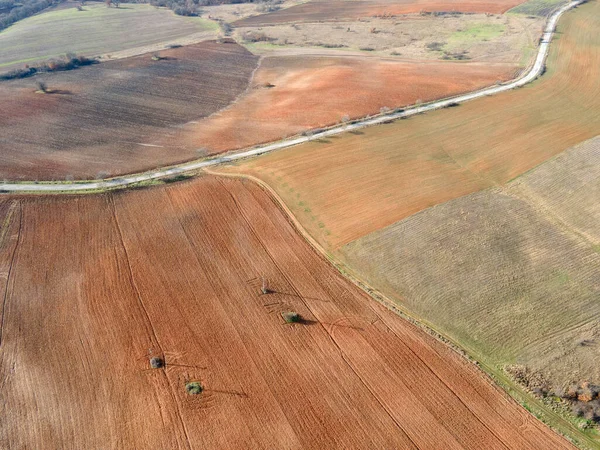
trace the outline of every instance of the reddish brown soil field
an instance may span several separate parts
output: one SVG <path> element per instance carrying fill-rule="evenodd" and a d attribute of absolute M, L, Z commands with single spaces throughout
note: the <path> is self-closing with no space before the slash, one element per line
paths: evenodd
<path fill-rule="evenodd" d="M 31 78 L 0 83 L 0 178 L 17 179 L 36 179 L 93 178 L 100 174 L 111 174 L 142 170 L 192 159 L 198 156 L 194 148 L 182 148 L 170 139 L 160 147 L 147 145 L 159 136 L 172 136 L 177 127 L 189 121 L 205 117 L 226 106 L 245 90 L 259 58 L 236 44 L 204 43 L 161 52 L 162 60 L 154 61 L 151 54 L 108 62 L 71 71 L 42 75 Z M 45 81 L 54 94 L 35 93 L 38 80 Z"/>
<path fill-rule="evenodd" d="M 242 148 L 287 137 L 308 129 L 339 123 L 344 116 L 355 118 L 379 112 L 382 107 L 392 108 L 414 103 L 418 100 L 427 101 L 477 89 L 499 81 L 514 78 L 517 67 L 510 64 L 486 64 L 472 63 L 462 64 L 435 62 L 409 63 L 372 58 L 291 56 L 264 58 L 254 78 L 252 91 L 226 110 L 198 123 L 186 125 L 180 139 L 183 145 L 190 147 L 205 147 L 211 153 Z"/>
<path fill-rule="evenodd" d="M 267 14 L 249 17 L 233 23 L 237 26 L 258 26 L 294 22 L 311 22 L 350 19 L 355 19 L 370 16 L 396 15 L 425 12 L 449 12 L 453 11 L 467 13 L 493 13 L 498 14 L 506 12 L 507 10 L 524 2 L 524 0 L 499 0 L 495 1 L 485 0 L 397 0 L 339 1 L 322 0 L 309 2 Z"/>
<path fill-rule="evenodd" d="M 205 177 L 178 185 L 102 196 L 7 199 L 0 203 L 1 242 L 0 261 L 4 299 L 0 348 L 0 447 L 7 448 L 414 448 L 530 449 L 571 447 L 498 390 L 478 370 L 447 347 L 370 299 L 346 280 L 310 248 L 264 191 L 252 183 Z M 279 312 L 292 310 L 302 314 L 302 323 L 285 324 Z M 185 393 L 186 381 L 201 381 L 205 392 L 196 396 Z M 149 354 L 164 356 L 167 368 L 149 369 Z M 272 292 L 261 296 L 260 280 L 264 275 Z"/>

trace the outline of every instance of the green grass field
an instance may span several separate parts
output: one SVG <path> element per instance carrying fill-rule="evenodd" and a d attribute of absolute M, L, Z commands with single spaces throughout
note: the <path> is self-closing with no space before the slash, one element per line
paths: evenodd
<path fill-rule="evenodd" d="M 506 27 L 502 24 L 497 24 L 482 23 L 478 24 L 473 24 L 463 30 L 455 32 L 450 38 L 449 42 L 453 43 L 475 41 L 488 40 L 502 35 L 505 31 Z"/>
<path fill-rule="evenodd" d="M 177 16 L 168 10 L 155 8 L 149 5 L 125 4 L 118 8 L 107 8 L 104 4 L 85 5 L 83 12 L 74 7 L 52 11 L 28 18 L 13 25 L 0 33 L 0 70 L 4 71 L 23 65 L 58 57 L 68 52 L 80 53 L 89 56 L 93 56 L 172 41 L 200 32 L 214 32 L 218 28 L 216 23 L 203 19 Z"/>

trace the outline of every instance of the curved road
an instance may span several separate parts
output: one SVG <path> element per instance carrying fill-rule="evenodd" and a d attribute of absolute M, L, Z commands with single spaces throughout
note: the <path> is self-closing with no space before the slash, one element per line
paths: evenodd
<path fill-rule="evenodd" d="M 586 0 L 576 0 L 565 5 L 554 13 L 549 19 L 541 39 L 540 45 L 535 62 L 528 73 L 510 82 L 462 95 L 434 102 L 428 104 L 359 121 L 344 126 L 340 126 L 307 136 L 284 140 L 260 147 L 236 153 L 198 161 L 194 161 L 169 168 L 164 168 L 137 174 L 98 181 L 39 183 L 0 183 L 0 191 L 6 192 L 26 192 L 33 193 L 56 192 L 83 192 L 117 188 L 162 178 L 180 175 L 188 172 L 274 151 L 318 139 L 340 134 L 345 132 L 383 123 L 393 120 L 403 118 L 430 111 L 447 107 L 453 104 L 465 102 L 486 96 L 493 95 L 519 87 L 529 83 L 538 77 L 544 70 L 551 40 L 558 21 L 564 12 L 584 2 Z"/>

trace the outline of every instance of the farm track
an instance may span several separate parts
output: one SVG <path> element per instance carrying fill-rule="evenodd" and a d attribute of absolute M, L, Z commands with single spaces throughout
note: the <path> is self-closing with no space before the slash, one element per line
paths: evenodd
<path fill-rule="evenodd" d="M 0 348 L 1 405 L 0 446 L 94 448 L 105 446 L 184 448 L 352 448 L 370 446 L 385 448 L 481 448 L 500 449 L 573 448 L 500 391 L 471 364 L 446 346 L 372 300 L 342 276 L 304 240 L 266 191 L 252 182 L 204 176 L 185 183 L 149 189 L 78 197 L 28 197 L 14 199 L 23 211 L 23 227 L 5 319 L 6 332 Z M 206 391 L 198 397 L 185 394 L 184 383 L 200 379 Z M 291 310 L 301 313 L 304 323 L 285 324 L 279 313 Z M 165 369 L 148 369 L 149 355 L 165 357 Z M 266 277 L 271 294 L 260 294 L 260 277 Z M 3 262 L 12 249 L 7 240 L 0 251 Z M 6 202 L 1 202 L 0 211 L 6 215 Z"/>
<path fill-rule="evenodd" d="M 525 85 L 536 79 L 544 70 L 545 62 L 554 30 L 559 19 L 564 12 L 579 5 L 582 1 L 577 1 L 568 4 L 556 11 L 549 19 L 545 29 L 535 62 L 527 73 L 515 80 L 501 85 L 488 88 L 475 92 L 392 113 L 357 121 L 357 122 L 316 133 L 311 136 L 304 136 L 282 141 L 261 147 L 213 158 L 183 164 L 174 167 L 159 169 L 139 174 L 98 181 L 81 182 L 39 183 L 24 182 L 14 183 L 0 183 L 0 191 L 9 192 L 51 193 L 56 192 L 79 192 L 105 190 L 125 187 L 131 185 L 183 174 L 201 169 L 239 160 L 267 153 L 316 140 L 329 138 L 347 132 L 358 131 L 363 128 L 413 116 L 419 114 L 448 107 L 457 104 L 511 90 Z"/>

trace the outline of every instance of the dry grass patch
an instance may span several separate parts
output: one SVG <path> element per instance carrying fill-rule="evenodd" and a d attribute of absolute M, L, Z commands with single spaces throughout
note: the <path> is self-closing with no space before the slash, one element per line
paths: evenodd
<path fill-rule="evenodd" d="M 455 60 L 459 58 L 466 60 L 528 64 L 526 55 L 533 55 L 543 28 L 543 19 L 530 16 L 474 14 L 468 15 L 428 16 L 412 15 L 401 20 L 394 18 L 375 18 L 358 21 L 323 22 L 286 25 L 276 25 L 262 28 L 260 32 L 256 28 L 248 27 L 237 28 L 235 32 L 239 42 L 244 42 L 250 50 L 256 53 L 280 55 L 305 53 L 313 54 L 317 52 L 346 55 L 359 53 L 364 48 L 372 49 L 369 54 L 395 57 L 402 60 Z M 259 32 L 267 41 L 253 43 L 247 37 Z M 434 51 L 429 47 L 434 43 L 439 43 L 439 49 Z"/>
<path fill-rule="evenodd" d="M 539 395 L 549 395 L 582 380 L 600 384 L 600 312 L 599 295 L 600 251 L 600 137 L 564 153 L 500 189 L 493 189 L 463 197 L 429 209 L 346 245 L 340 252 L 347 264 L 361 277 L 466 348 L 480 360 L 495 367 L 517 363 L 538 377 L 538 381 L 527 380 L 527 386 Z M 590 402 L 595 396 L 582 394 L 581 401 Z"/>

